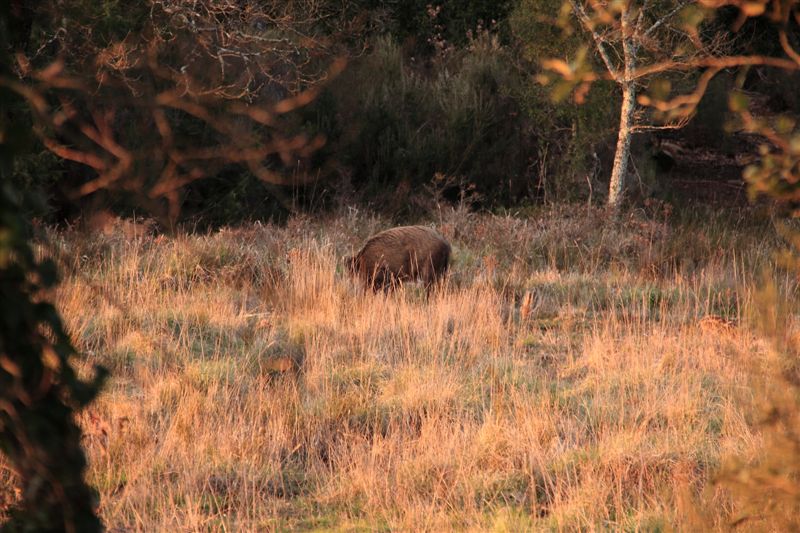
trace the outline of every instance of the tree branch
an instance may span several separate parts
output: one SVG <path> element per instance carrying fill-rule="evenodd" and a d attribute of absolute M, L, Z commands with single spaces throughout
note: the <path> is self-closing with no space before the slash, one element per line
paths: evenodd
<path fill-rule="evenodd" d="M 783 49 L 790 58 L 800 66 L 800 55 L 791 45 L 788 40 L 787 32 L 783 29 L 779 33 L 779 40 L 781 45 Z"/>
<path fill-rule="evenodd" d="M 573 11 L 580 20 L 586 30 L 590 32 L 595 42 L 598 51 L 608 71 L 614 80 L 620 80 L 620 75 L 619 71 L 614 65 L 609 56 L 605 47 L 605 39 L 595 30 L 591 21 L 580 3 L 575 0 L 570 0 Z"/>
<path fill-rule="evenodd" d="M 631 127 L 631 131 L 636 132 L 644 132 L 664 130 L 675 130 L 684 128 L 689 123 L 689 116 L 685 116 L 675 122 L 661 125 L 638 124 Z"/>
<path fill-rule="evenodd" d="M 644 14 L 649 6 L 649 0 L 644 0 L 639 12 L 636 23 L 635 27 L 637 32 L 641 31 L 642 23 L 644 18 Z"/>
<path fill-rule="evenodd" d="M 742 66 L 770 66 L 792 71 L 800 70 L 800 64 L 787 59 L 762 56 L 731 56 L 727 57 L 706 57 L 683 62 L 673 61 L 665 61 L 637 68 L 631 79 L 640 79 L 651 75 L 673 70 L 678 71 L 699 68 L 717 68 L 721 69 Z"/>
<path fill-rule="evenodd" d="M 722 69 L 718 67 L 712 67 L 704 72 L 698 81 L 695 90 L 690 93 L 674 97 L 667 101 L 653 100 L 644 95 L 639 97 L 639 104 L 653 107 L 658 110 L 664 112 L 672 111 L 684 106 L 688 106 L 690 111 L 694 109 L 705 93 L 708 87 L 710 80 Z M 688 117 L 688 112 L 684 114 Z"/>
<path fill-rule="evenodd" d="M 688 5 L 695 2 L 695 0 L 687 0 L 682 2 L 681 2 L 672 10 L 659 19 L 644 32 L 643 37 L 647 37 L 662 25 L 669 19 L 682 9 Z"/>

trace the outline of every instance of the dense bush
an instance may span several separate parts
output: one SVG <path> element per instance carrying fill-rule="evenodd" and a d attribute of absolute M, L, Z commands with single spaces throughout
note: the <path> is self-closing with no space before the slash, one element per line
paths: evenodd
<path fill-rule="evenodd" d="M 521 0 L 509 15 L 509 23 L 521 65 L 528 76 L 519 96 L 524 113 L 540 132 L 538 151 L 538 189 L 549 199 L 565 200 L 586 197 L 608 189 L 594 182 L 599 178 L 606 179 L 610 170 L 619 112 L 619 98 L 616 94 L 617 88 L 613 82 L 603 81 L 595 83 L 580 105 L 570 98 L 563 99 L 548 86 L 535 82 L 535 77 L 542 59 L 575 57 L 586 43 L 580 35 L 566 33 L 555 24 L 563 12 L 562 0 Z"/>
<path fill-rule="evenodd" d="M 362 199 L 388 198 L 400 188 L 401 192 L 422 192 L 421 187 L 431 183 L 437 173 L 452 176 L 490 202 L 507 202 L 519 199 L 530 190 L 529 161 L 535 146 L 534 133 L 522 115 L 512 93 L 521 80 L 512 72 L 508 55 L 489 34 L 471 41 L 469 48 L 446 57 L 440 56 L 424 67 L 416 64 L 404 55 L 399 45 L 389 37 L 379 40 L 371 53 L 354 64 L 346 75 L 332 89 L 338 132 L 332 151 L 351 175 L 352 185 L 359 191 Z"/>
<path fill-rule="evenodd" d="M 409 0 L 395 3 L 390 9 L 390 27 L 392 35 L 402 42 L 407 42 L 411 48 L 422 53 L 429 52 L 448 43 L 457 46 L 467 45 L 470 35 L 479 27 L 501 26 L 505 30 L 505 21 L 514 4 L 513 0 L 440 0 L 436 2 L 428 0 Z M 376 6 L 386 3 L 375 1 Z M 504 30 L 504 36 L 508 35 Z"/>

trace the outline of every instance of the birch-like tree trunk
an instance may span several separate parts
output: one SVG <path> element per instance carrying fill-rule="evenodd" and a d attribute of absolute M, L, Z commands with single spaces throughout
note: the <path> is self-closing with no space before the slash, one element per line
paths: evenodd
<path fill-rule="evenodd" d="M 621 27 L 623 35 L 623 59 L 624 63 L 622 75 L 618 82 L 622 90 L 622 102 L 620 116 L 618 137 L 612 171 L 609 186 L 608 206 L 612 213 L 617 214 L 624 195 L 634 122 L 634 114 L 636 103 L 636 87 L 633 77 L 636 65 L 637 45 L 634 41 L 633 30 L 631 23 L 631 11 L 629 7 L 622 13 L 621 22 Z"/>
<path fill-rule="evenodd" d="M 624 0 L 611 11 L 607 3 L 586 2 L 579 0 L 568 0 L 573 12 L 594 41 L 595 48 L 607 71 L 608 75 L 620 88 L 622 97 L 618 135 L 613 166 L 609 183 L 608 208 L 614 215 L 618 214 L 625 193 L 627 172 L 630 162 L 631 139 L 638 127 L 637 120 L 637 87 L 643 72 L 638 69 L 639 55 L 645 42 L 653 39 L 658 29 L 670 24 L 670 20 L 688 5 L 697 3 L 697 0 L 679 0 L 672 6 L 665 2 L 666 12 L 645 27 L 649 10 L 653 8 L 651 0 Z M 564 63 L 555 61 L 559 71 L 569 71 L 570 67 Z M 608 19 L 619 13 L 618 24 L 614 22 L 609 23 Z M 620 47 L 622 54 L 617 53 Z"/>
<path fill-rule="evenodd" d="M 618 137 L 609 187 L 608 206 L 613 212 L 617 212 L 623 197 L 626 184 L 626 179 L 633 128 L 633 121 L 635 106 L 635 85 L 631 81 L 622 86 L 623 96 L 620 116 Z"/>

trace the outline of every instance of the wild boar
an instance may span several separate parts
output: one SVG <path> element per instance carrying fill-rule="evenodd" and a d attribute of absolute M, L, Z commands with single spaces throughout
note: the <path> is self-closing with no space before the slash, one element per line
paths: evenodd
<path fill-rule="evenodd" d="M 366 286 L 376 292 L 380 290 L 390 291 L 403 282 L 421 280 L 428 291 L 447 273 L 452 246 L 433 229 L 422 226 L 404 226 L 390 229 L 370 237 L 359 252 L 355 256 L 345 258 L 345 264 L 351 274 L 362 280 Z"/>

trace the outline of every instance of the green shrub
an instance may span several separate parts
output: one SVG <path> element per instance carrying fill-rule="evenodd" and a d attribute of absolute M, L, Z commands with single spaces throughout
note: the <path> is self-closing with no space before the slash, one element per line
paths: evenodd
<path fill-rule="evenodd" d="M 536 159 L 540 169 L 536 177 L 540 194 L 549 199 L 582 199 L 599 191 L 593 191 L 595 178 L 607 177 L 610 173 L 620 100 L 615 94 L 617 88 L 613 82 L 603 81 L 594 84 L 580 106 L 569 98 L 556 102 L 552 101 L 552 88 L 535 82 L 535 76 L 540 70 L 540 60 L 554 57 L 574 57 L 585 43 L 579 35 L 567 34 L 552 22 L 561 16 L 563 2 L 559 0 L 522 0 L 509 15 L 509 23 L 519 55 L 521 63 L 529 73 L 528 83 L 522 85 L 518 98 L 526 116 L 536 129 L 538 136 L 538 151 Z"/>
<path fill-rule="evenodd" d="M 340 164 L 348 170 L 353 185 L 365 199 L 391 197 L 398 187 L 417 192 L 438 174 L 453 176 L 491 202 L 508 201 L 524 193 L 529 183 L 528 158 L 534 145 L 534 139 L 521 115 L 510 88 L 521 80 L 512 72 L 507 53 L 491 35 L 485 34 L 473 40 L 469 48 L 421 66 L 403 55 L 401 47 L 391 38 L 380 38 L 370 54 L 356 62 L 333 88 L 331 100 L 338 106 L 338 127 L 341 135 L 334 140 L 331 152 L 337 154 Z M 452 201 L 458 198 L 454 188 L 446 193 Z"/>

